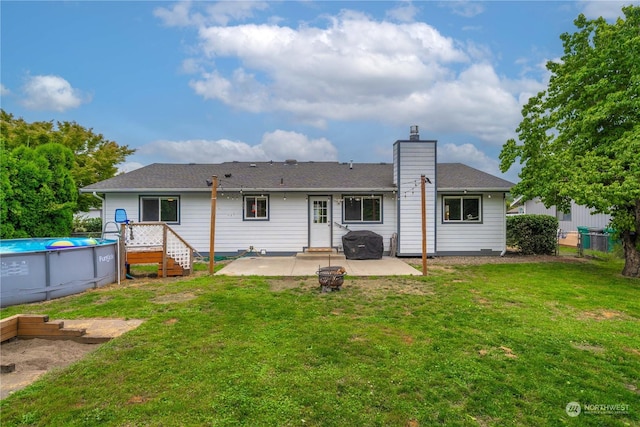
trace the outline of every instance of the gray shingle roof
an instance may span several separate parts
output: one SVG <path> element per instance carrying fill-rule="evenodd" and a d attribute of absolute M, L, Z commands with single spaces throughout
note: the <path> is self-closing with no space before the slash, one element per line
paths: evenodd
<path fill-rule="evenodd" d="M 229 191 L 243 189 L 257 189 L 265 191 L 342 190 L 342 191 L 375 190 L 381 191 L 394 189 L 393 180 L 393 165 L 386 163 L 355 163 L 351 168 L 349 163 L 326 162 L 226 162 L 218 164 L 154 164 L 81 188 L 82 192 L 96 192 L 100 193 L 115 192 L 205 191 L 209 188 L 206 181 L 214 175 L 218 177 L 220 188 Z M 439 190 L 467 189 L 508 191 L 514 184 L 502 179 L 459 163 L 439 163 L 438 168 L 437 185 Z"/>
<path fill-rule="evenodd" d="M 478 191 L 483 190 L 509 191 L 515 184 L 503 179 L 460 163 L 438 163 L 437 168 L 437 187 L 438 191 L 474 190 Z"/>

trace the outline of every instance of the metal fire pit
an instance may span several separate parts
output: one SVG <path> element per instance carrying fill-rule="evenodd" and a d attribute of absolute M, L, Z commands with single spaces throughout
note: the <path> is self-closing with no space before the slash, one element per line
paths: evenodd
<path fill-rule="evenodd" d="M 344 282 L 344 276 L 346 275 L 346 271 L 343 267 L 339 266 L 331 266 L 327 267 L 320 267 L 317 273 L 322 292 L 339 291 L 341 286 Z"/>

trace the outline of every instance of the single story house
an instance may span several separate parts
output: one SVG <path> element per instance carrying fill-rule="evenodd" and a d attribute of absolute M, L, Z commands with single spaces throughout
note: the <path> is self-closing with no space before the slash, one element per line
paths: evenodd
<path fill-rule="evenodd" d="M 210 231 L 213 192 L 211 185 L 216 176 L 215 254 L 231 256 L 250 250 L 267 255 L 290 255 L 316 248 L 342 250 L 342 236 L 352 230 L 370 230 L 383 236 L 385 253 L 409 257 L 422 256 L 422 176 L 425 176 L 425 217 L 427 233 L 427 252 L 429 256 L 462 255 L 500 255 L 506 248 L 506 211 L 505 196 L 514 183 L 459 163 L 436 163 L 437 140 L 422 140 L 414 131 L 408 140 L 398 140 L 393 145 L 393 163 L 350 163 L 308 161 L 228 162 L 217 164 L 153 164 L 85 187 L 80 190 L 103 199 L 103 218 L 109 222 L 118 208 L 127 210 L 128 218 L 134 222 L 163 221 L 204 256 L 209 253 Z"/>

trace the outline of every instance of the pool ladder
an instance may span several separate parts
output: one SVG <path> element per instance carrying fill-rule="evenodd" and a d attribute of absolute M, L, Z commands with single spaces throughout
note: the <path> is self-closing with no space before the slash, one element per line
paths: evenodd
<path fill-rule="evenodd" d="M 118 237 L 122 236 L 121 235 L 121 231 L 120 227 L 118 223 L 114 221 L 110 221 L 106 223 L 105 224 L 103 228 L 102 235 L 103 240 L 107 234 L 117 234 Z M 113 224 L 116 228 L 116 230 L 107 230 L 107 229 L 110 224 Z"/>

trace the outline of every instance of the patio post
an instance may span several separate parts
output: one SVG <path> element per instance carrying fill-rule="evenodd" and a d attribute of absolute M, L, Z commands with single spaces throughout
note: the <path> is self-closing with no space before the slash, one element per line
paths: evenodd
<path fill-rule="evenodd" d="M 426 221 L 426 211 L 425 188 L 426 184 L 425 183 L 426 179 L 425 175 L 421 175 L 421 208 L 422 216 L 421 214 L 422 226 L 422 275 L 425 276 L 427 275 L 427 244 Z"/>
<path fill-rule="evenodd" d="M 214 262 L 215 252 L 214 246 L 215 244 L 215 227 L 216 209 L 217 195 L 218 179 L 216 175 L 213 175 L 211 180 L 212 184 L 211 197 L 211 208 L 210 231 L 210 239 L 209 262 L 209 274 L 212 275 L 214 274 L 214 268 L 215 260 Z"/>

